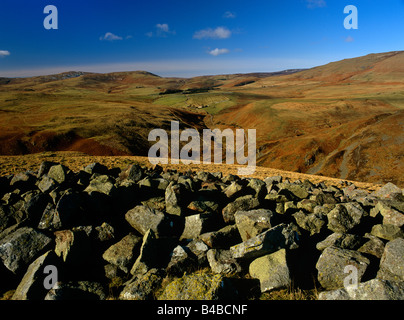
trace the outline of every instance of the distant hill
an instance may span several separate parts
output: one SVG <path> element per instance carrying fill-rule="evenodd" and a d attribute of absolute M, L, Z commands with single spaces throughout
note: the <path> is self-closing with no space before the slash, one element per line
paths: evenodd
<path fill-rule="evenodd" d="M 371 54 L 365 56 L 333 62 L 325 65 L 306 70 L 292 76 L 293 79 L 309 79 L 325 81 L 367 81 L 371 80 L 378 81 L 390 81 L 395 79 L 400 80 L 404 80 L 404 51 L 394 51 L 394 52 Z"/>

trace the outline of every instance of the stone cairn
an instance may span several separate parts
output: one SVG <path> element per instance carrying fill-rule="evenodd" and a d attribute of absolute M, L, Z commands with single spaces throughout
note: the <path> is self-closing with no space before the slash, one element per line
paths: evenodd
<path fill-rule="evenodd" d="M 59 163 L 43 162 L 38 170 L 0 177 L 0 293 L 14 300 L 120 299 L 129 300 L 188 300 L 259 299 L 263 293 L 286 288 L 315 288 L 316 298 L 352 300 L 369 299 L 404 299 L 404 191 L 390 182 L 374 192 L 358 189 L 354 184 L 345 182 L 338 187 L 312 183 L 308 180 L 291 182 L 277 175 L 262 180 L 218 173 L 164 171 L 159 165 L 149 169 L 132 163 L 126 170 L 112 169 L 95 162 L 76 173 Z"/>

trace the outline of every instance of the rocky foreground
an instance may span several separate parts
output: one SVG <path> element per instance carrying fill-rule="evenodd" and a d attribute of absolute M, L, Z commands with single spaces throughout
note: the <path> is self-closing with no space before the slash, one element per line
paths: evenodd
<path fill-rule="evenodd" d="M 279 176 L 269 177 L 263 180 L 228 175 L 223 177 L 221 173 L 164 171 L 158 166 L 151 169 L 132 164 L 126 170 L 110 169 L 98 163 L 93 163 L 76 173 L 57 163 L 43 162 L 38 170 L 0 177 L 0 293 L 14 300 L 115 299 L 258 299 L 264 293 L 286 288 L 316 288 L 319 299 L 404 299 L 404 191 L 390 183 L 371 193 L 348 183 L 342 188 L 302 181 L 288 181 Z"/>

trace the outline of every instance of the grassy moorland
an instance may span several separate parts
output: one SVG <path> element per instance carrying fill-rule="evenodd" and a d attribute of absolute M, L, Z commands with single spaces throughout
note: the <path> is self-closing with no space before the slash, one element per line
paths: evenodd
<path fill-rule="evenodd" d="M 69 72 L 57 75 L 18 79 L 0 78 L 0 155 L 24 155 L 50 151 L 74 151 L 95 156 L 145 156 L 152 143 L 147 140 L 148 134 L 154 127 L 170 131 L 170 120 L 180 121 L 182 129 L 190 127 L 200 130 L 204 128 L 240 128 L 257 130 L 257 164 L 263 167 L 380 184 L 391 181 L 404 188 L 404 163 L 403 159 L 404 127 L 404 52 L 391 52 L 344 60 L 300 72 L 280 74 L 241 74 L 188 78 L 163 78 L 147 72 L 125 72 L 105 74 L 89 74 L 78 72 Z M 29 161 L 29 156 L 25 156 L 22 161 Z"/>
<path fill-rule="evenodd" d="M 0 176 L 10 174 L 16 174 L 27 170 L 35 171 L 39 169 L 40 165 L 43 161 L 49 161 L 63 164 L 75 172 L 77 172 L 89 164 L 95 162 L 101 163 L 111 169 L 116 167 L 125 170 L 130 164 L 138 164 L 142 166 L 151 168 L 153 166 L 149 161 L 147 157 L 135 156 L 91 156 L 85 153 L 70 151 L 60 151 L 58 152 L 46 152 L 15 156 L 0 156 Z M 248 177 L 257 178 L 262 180 L 267 177 L 280 175 L 285 179 L 292 181 L 300 180 L 303 181 L 307 179 L 313 183 L 325 183 L 326 185 L 341 186 L 345 186 L 346 180 L 317 175 L 306 174 L 286 171 L 259 166 L 257 166 L 255 172 Z M 169 169 L 181 172 L 192 171 L 196 172 L 200 171 L 217 172 L 222 172 L 223 175 L 232 174 L 237 175 L 238 171 L 239 165 L 218 164 L 170 164 L 160 164 L 165 170 Z M 371 191 L 377 190 L 382 186 L 379 184 L 356 181 L 352 181 L 357 187 Z"/>

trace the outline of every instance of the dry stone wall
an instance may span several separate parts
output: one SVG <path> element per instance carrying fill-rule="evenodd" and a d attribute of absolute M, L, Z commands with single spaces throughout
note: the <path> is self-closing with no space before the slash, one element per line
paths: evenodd
<path fill-rule="evenodd" d="M 404 191 L 390 183 L 373 193 L 359 189 L 353 184 L 346 184 L 344 188 L 302 181 L 288 181 L 279 176 L 264 179 L 244 178 L 232 175 L 224 176 L 220 173 L 163 171 L 158 165 L 151 169 L 132 164 L 124 171 L 94 163 L 75 173 L 59 163 L 43 162 L 36 172 L 25 172 L 0 178 L 0 293 L 12 292 L 12 300 L 118 299 L 134 300 L 165 299 L 185 300 L 194 299 L 258 299 L 263 293 L 290 287 L 318 289 L 320 299 L 404 299 Z"/>

